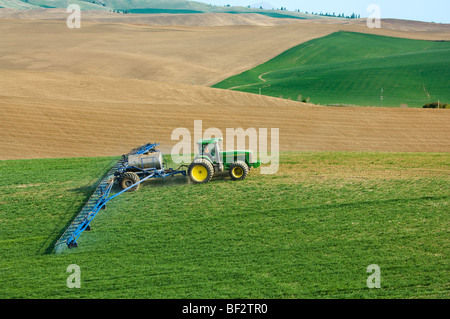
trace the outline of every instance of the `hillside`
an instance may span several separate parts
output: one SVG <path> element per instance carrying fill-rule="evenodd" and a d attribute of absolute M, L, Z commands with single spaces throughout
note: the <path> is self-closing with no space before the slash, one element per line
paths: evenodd
<path fill-rule="evenodd" d="M 71 3 L 78 4 L 82 10 L 92 10 L 117 11 L 129 13 L 148 14 L 158 14 L 162 13 L 175 14 L 212 13 L 247 14 L 258 14 L 270 17 L 279 18 L 308 19 L 316 19 L 320 17 L 297 12 L 281 10 L 271 10 L 259 9 L 237 6 L 215 6 L 195 1 L 177 0 L 83 0 L 69 2 Z M 0 0 L 0 7 L 20 9 L 57 8 L 66 8 L 68 4 L 68 0 L 29 0 L 25 1 L 21 0 Z"/>
<path fill-rule="evenodd" d="M 7 8 L 23 10 L 32 10 L 46 8 L 67 8 L 68 3 L 78 4 L 82 10 L 109 10 L 109 9 L 100 5 L 92 3 L 93 0 L 89 1 L 81 0 L 78 1 L 76 0 L 68 2 L 67 0 L 13 0 L 0 0 L 0 7 Z"/>
<path fill-rule="evenodd" d="M 217 127 L 224 130 L 228 127 L 282 128 L 280 140 L 282 150 L 314 151 L 330 150 L 343 151 L 449 151 L 450 144 L 440 136 L 449 130 L 447 113 L 431 110 L 331 108 L 313 107 L 291 101 L 206 87 L 224 79 L 259 65 L 302 43 L 329 35 L 337 31 L 367 32 L 395 37 L 432 40 L 450 40 L 450 34 L 444 27 L 428 30 L 420 23 L 415 31 L 371 30 L 355 24 L 331 23 L 328 19 L 321 23 L 316 20 L 301 20 L 283 25 L 252 25 L 200 26 L 201 23 L 234 23 L 235 15 L 220 16 L 225 20 L 217 19 L 216 14 L 181 15 L 125 15 L 85 11 L 81 30 L 68 30 L 65 24 L 67 14 L 55 9 L 40 10 L 20 10 L 18 19 L 3 18 L 0 27 L 3 45 L 0 49 L 0 107 L 2 132 L 1 159 L 88 156 L 116 156 L 137 145 L 151 141 L 161 142 L 168 151 L 174 143 L 170 138 L 171 132 L 178 127 L 192 128 L 194 119 L 204 119 L 204 127 Z M 178 24 L 191 23 L 195 25 L 151 25 L 152 20 L 142 23 L 147 16 L 159 16 L 160 23 L 172 23 L 176 18 Z M 11 15 L 11 9 L 0 9 L 6 15 Z M 258 15 L 264 19 L 286 21 L 290 19 L 274 19 Z M 143 118 L 138 123 L 134 118 Z"/>
<path fill-rule="evenodd" d="M 260 89 L 263 95 L 291 97 L 296 99 L 300 96 L 304 99 L 319 104 L 374 106 L 402 106 L 421 107 L 425 104 L 435 101 L 450 101 L 450 93 L 448 89 L 450 82 L 450 42 L 435 42 L 401 39 L 357 33 L 339 32 L 320 39 L 312 40 L 290 49 L 273 59 L 257 67 L 214 85 L 214 87 L 236 90 L 258 94 Z M 383 102 L 380 97 L 383 88 Z"/>
<path fill-rule="evenodd" d="M 425 30 L 421 24 L 416 31 L 372 30 L 357 25 L 300 21 L 283 25 L 177 26 L 162 26 L 137 23 L 135 19 L 153 15 L 123 15 L 87 11 L 80 30 L 69 30 L 64 23 L 67 15 L 47 10 L 20 10 L 21 19 L 3 18 L 0 27 L 3 45 L 0 49 L 0 111 L 2 115 L 1 128 L 1 159 L 88 156 L 113 156 L 127 152 L 131 148 L 149 141 L 159 141 L 169 151 L 174 142 L 170 140 L 171 132 L 178 127 L 192 128 L 194 119 L 203 119 L 205 127 L 218 127 L 224 131 L 228 127 L 280 128 L 280 149 L 285 150 L 310 151 L 429 151 L 433 152 L 448 151 L 450 146 L 447 140 L 441 138 L 449 129 L 449 113 L 436 110 L 330 108 L 314 107 L 291 101 L 205 87 L 263 63 L 299 44 L 329 35 L 341 29 L 354 32 L 363 31 L 396 37 L 433 40 L 450 39 L 450 34 L 445 28 Z M 217 17 L 199 13 L 197 23 L 212 22 Z M 190 15 L 167 15 L 162 21 L 167 18 L 188 21 Z M 52 20 L 44 20 L 49 11 L 53 15 Z M 31 18 L 37 13 L 39 18 Z"/>
<path fill-rule="evenodd" d="M 154 14 L 122 14 L 112 13 L 108 11 L 94 10 L 88 10 L 83 12 L 82 19 L 83 23 L 88 22 L 117 23 L 123 23 L 143 25 L 182 26 L 243 26 L 247 25 L 258 26 L 272 26 L 289 24 L 293 22 L 293 19 L 279 19 L 257 14 L 247 13 L 241 14 L 215 13 L 193 14 L 170 14 L 166 13 Z M 67 13 L 65 9 L 54 9 L 16 10 L 14 9 L 0 8 L 0 18 L 17 19 L 48 20 L 57 20 L 62 21 L 67 19 Z"/>
<path fill-rule="evenodd" d="M 317 107 L 291 101 L 239 92 L 194 86 L 129 79 L 122 79 L 51 72 L 21 71 L 11 71 L 1 70 L 0 75 L 0 110 L 1 114 L 0 131 L 0 159 L 46 158 L 92 156 L 115 156 L 127 153 L 130 149 L 148 142 L 160 142 L 163 152 L 169 152 L 176 142 L 171 140 L 172 131 L 177 128 L 187 128 L 193 133 L 194 120 L 203 120 L 203 129 L 216 127 L 226 133 L 226 128 L 280 128 L 280 151 L 369 151 L 450 152 L 450 140 L 441 137 L 449 134 L 450 113 L 445 110 Z"/>
<path fill-rule="evenodd" d="M 168 26 L 150 25 L 153 20 L 143 23 L 144 15 L 120 15 L 107 12 L 93 16 L 84 15 L 81 30 L 69 30 L 66 25 L 67 13 L 59 12 L 48 17 L 53 20 L 47 20 L 45 12 L 40 12 L 37 19 L 33 19 L 34 13 L 40 10 L 21 10 L 22 19 L 3 18 L 0 25 L 3 46 L 0 46 L 0 69 L 16 69 L 67 72 L 82 75 L 97 75 L 109 77 L 127 78 L 209 86 L 261 64 L 297 45 L 342 30 L 356 32 L 367 32 L 397 37 L 433 40 L 450 40 L 450 33 L 446 29 L 429 31 L 417 31 L 371 30 L 358 25 L 309 22 L 314 20 L 303 20 L 299 23 L 280 25 L 261 26 L 257 25 L 195 26 L 195 24 L 228 22 L 233 23 L 229 18 L 237 16 L 228 15 L 221 20 L 206 14 L 200 15 L 171 15 L 157 17 L 161 24 L 177 23 L 182 24 L 191 19 L 193 26 Z M 11 15 L 10 9 L 0 9 L 0 15 L 3 10 L 8 10 L 6 16 Z M 262 18 L 285 21 L 289 19 Z"/>

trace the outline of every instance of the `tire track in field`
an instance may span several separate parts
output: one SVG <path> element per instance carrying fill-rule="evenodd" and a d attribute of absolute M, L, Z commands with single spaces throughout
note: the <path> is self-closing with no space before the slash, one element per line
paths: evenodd
<path fill-rule="evenodd" d="M 229 90 L 233 90 L 244 87 L 256 85 L 261 83 L 258 82 L 258 83 L 247 84 L 233 87 L 227 89 Z M 267 83 L 267 80 L 263 79 L 263 76 L 267 75 L 267 74 L 275 72 L 280 70 L 277 70 L 273 71 L 269 71 L 262 74 L 257 77 L 264 83 Z"/>

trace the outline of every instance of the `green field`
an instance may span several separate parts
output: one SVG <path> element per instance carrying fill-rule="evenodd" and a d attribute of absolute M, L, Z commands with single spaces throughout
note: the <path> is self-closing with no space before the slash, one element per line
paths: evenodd
<path fill-rule="evenodd" d="M 440 100 L 441 102 L 450 101 L 450 42 L 438 42 L 414 40 L 348 32 L 337 32 L 325 37 L 307 42 L 290 49 L 269 61 L 249 70 L 218 83 L 213 87 L 293 99 L 309 100 L 313 103 L 325 105 L 344 105 L 381 106 L 381 89 L 383 89 L 383 106 L 396 107 L 402 106 L 421 107 L 427 103 Z"/>
<path fill-rule="evenodd" d="M 274 18 L 281 18 L 300 19 L 306 19 L 305 15 L 293 15 L 298 13 L 292 12 L 285 13 L 282 11 L 278 11 L 274 12 L 273 10 L 259 10 L 257 11 L 225 11 L 222 13 L 236 14 L 240 14 L 245 13 L 250 14 L 259 14 L 267 16 Z"/>
<path fill-rule="evenodd" d="M 0 161 L 0 179 L 2 186 L 0 193 L 0 298 L 302 298 L 449 298 L 449 218 L 448 211 L 450 195 L 450 154 L 400 153 L 282 153 L 279 173 L 275 175 L 261 175 L 258 170 L 252 170 L 245 181 L 233 182 L 226 176 L 217 177 L 207 185 L 192 185 L 182 178 L 145 182 L 137 192 L 124 194 L 115 199 L 92 221 L 92 231 L 82 233 L 78 248 L 55 254 L 52 249 L 55 242 L 84 205 L 98 181 L 114 163 L 115 158 L 88 158 Z M 66 287 L 67 268 L 72 263 L 81 267 L 81 289 L 70 289 Z M 368 289 L 366 268 L 372 264 L 381 266 L 381 289 Z"/>

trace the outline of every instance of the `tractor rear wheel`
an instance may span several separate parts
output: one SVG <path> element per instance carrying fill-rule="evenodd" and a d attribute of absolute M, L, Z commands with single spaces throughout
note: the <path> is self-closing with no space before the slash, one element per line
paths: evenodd
<path fill-rule="evenodd" d="M 125 189 L 135 184 L 140 181 L 140 179 L 138 175 L 136 173 L 132 172 L 128 172 L 124 173 L 121 181 L 121 185 L 122 189 Z M 129 191 L 135 191 L 139 189 L 140 184 L 128 190 Z"/>
<path fill-rule="evenodd" d="M 195 159 L 190 165 L 188 169 L 188 174 L 193 182 L 196 183 L 208 183 L 212 178 L 214 174 L 214 168 L 212 164 L 208 161 L 204 159 Z"/>
<path fill-rule="evenodd" d="M 245 179 L 248 174 L 249 170 L 249 168 L 247 164 L 245 162 L 241 161 L 237 161 L 230 165 L 230 167 L 229 171 L 230 177 L 234 180 L 241 180 Z"/>

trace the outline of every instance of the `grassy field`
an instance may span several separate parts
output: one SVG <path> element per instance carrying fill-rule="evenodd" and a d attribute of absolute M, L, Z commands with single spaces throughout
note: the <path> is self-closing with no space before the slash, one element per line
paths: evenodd
<path fill-rule="evenodd" d="M 3 186 L 0 192 L 0 298 L 449 298 L 448 278 L 449 228 L 448 208 L 450 195 L 449 154 L 398 153 L 282 153 L 280 171 L 275 175 L 261 175 L 258 170 L 252 171 L 244 182 L 233 182 L 226 176 L 218 177 L 206 185 L 191 185 L 183 178 L 145 182 L 138 192 L 125 194 L 115 199 L 92 221 L 92 231 L 83 233 L 78 248 L 54 254 L 53 245 L 93 192 L 95 184 L 114 162 L 115 158 L 89 158 L 0 161 L 0 178 Z M 376 263 L 381 267 L 382 289 L 368 289 L 366 268 Z M 72 263 L 81 267 L 81 289 L 70 289 L 66 287 L 67 268 Z"/>
<path fill-rule="evenodd" d="M 337 32 L 325 37 L 306 42 L 287 51 L 267 62 L 247 71 L 218 83 L 214 87 L 267 95 L 298 100 L 299 96 L 314 103 L 326 105 L 345 105 L 380 106 L 381 89 L 383 89 L 383 106 L 396 107 L 404 105 L 411 107 L 420 107 L 432 101 L 450 101 L 450 61 L 448 57 L 450 53 L 450 42 L 437 42 L 413 40 L 347 32 Z"/>

